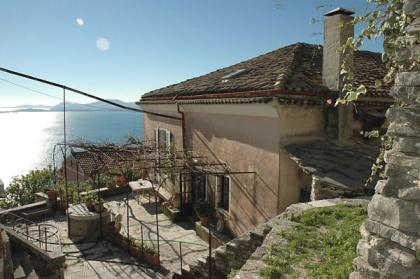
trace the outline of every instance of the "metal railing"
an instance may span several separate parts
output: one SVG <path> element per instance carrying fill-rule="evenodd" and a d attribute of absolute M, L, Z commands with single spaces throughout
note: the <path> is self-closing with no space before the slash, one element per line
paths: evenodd
<path fill-rule="evenodd" d="M 42 223 L 36 223 L 32 221 L 10 212 L 6 212 L 4 213 L 0 213 L 0 223 L 9 228 L 27 240 L 33 243 L 33 245 L 38 246 L 42 249 L 47 252 L 51 252 L 61 249 L 61 245 L 58 233 L 58 228 L 52 224 Z"/>
<path fill-rule="evenodd" d="M 140 238 L 136 238 L 130 235 L 130 211 L 131 207 L 129 204 L 129 197 L 127 193 L 127 197 L 123 200 L 126 208 L 126 222 L 125 233 L 122 233 L 121 236 L 126 237 L 128 242 L 128 246 L 127 249 L 129 250 L 131 244 L 138 240 L 141 244 L 140 245 L 141 250 L 142 258 L 144 258 L 144 252 L 145 242 L 156 242 L 157 247 L 158 261 L 158 267 L 161 268 L 160 249 L 161 251 L 161 240 L 159 230 L 158 207 L 158 202 L 156 194 L 154 203 L 155 205 L 155 210 L 156 232 L 153 232 L 157 235 L 155 240 L 149 239 L 145 241 L 144 236 L 143 224 L 140 224 Z M 212 249 L 211 245 L 212 241 L 212 234 L 210 229 L 209 232 L 209 242 L 208 246 L 200 243 L 191 242 L 175 240 L 164 240 L 164 242 L 169 243 L 169 242 L 178 243 L 178 252 L 179 250 L 178 258 L 180 263 L 181 273 L 183 268 L 183 257 L 182 252 L 183 244 L 194 245 L 207 248 L 208 250 L 208 256 L 207 260 L 208 262 L 208 266 L 209 278 L 212 278 L 213 264 Z"/>

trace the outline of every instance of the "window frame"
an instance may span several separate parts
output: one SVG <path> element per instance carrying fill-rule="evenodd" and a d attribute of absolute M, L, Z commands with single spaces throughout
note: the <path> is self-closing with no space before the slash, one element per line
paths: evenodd
<path fill-rule="evenodd" d="M 160 133 L 163 132 L 165 133 L 165 148 L 169 149 L 172 143 L 174 137 L 170 130 L 165 128 L 157 127 L 158 128 L 154 128 L 154 137 L 156 148 L 159 148 L 160 138 Z"/>
<path fill-rule="evenodd" d="M 228 175 L 217 175 L 216 178 L 217 192 L 218 196 L 217 201 L 217 208 L 221 210 L 223 210 L 230 213 L 231 205 L 231 177 Z M 226 176 L 227 180 L 228 178 L 228 185 L 227 183 L 228 188 L 228 192 L 227 209 L 224 199 L 224 190 L 223 192 L 225 184 L 222 182 Z"/>
<path fill-rule="evenodd" d="M 192 177 L 196 177 L 200 176 L 204 177 L 204 200 L 200 199 L 199 198 L 197 194 L 198 192 L 199 191 L 195 190 L 195 197 L 194 197 L 196 201 L 197 201 L 201 200 L 205 202 L 208 201 L 208 175 L 204 174 L 200 174 L 196 175 L 192 174 L 194 176 Z M 194 183 L 196 183 L 196 178 L 194 178 L 194 179 Z M 197 185 L 193 185 L 194 188 Z"/>

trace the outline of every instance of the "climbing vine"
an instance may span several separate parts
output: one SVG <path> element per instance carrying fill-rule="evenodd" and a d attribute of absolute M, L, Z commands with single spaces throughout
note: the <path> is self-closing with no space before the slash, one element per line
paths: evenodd
<path fill-rule="evenodd" d="M 383 80 L 376 80 L 375 87 L 379 88 L 384 84 L 389 84 L 393 82 L 395 75 L 402 67 L 410 69 L 419 65 L 419 61 L 410 60 L 403 64 L 396 51 L 403 48 L 409 44 L 418 43 L 418 38 L 411 38 L 406 36 L 407 34 L 406 28 L 413 19 L 403 13 L 404 0 L 368 0 L 367 3 L 371 5 L 366 8 L 364 15 L 356 16 L 351 23 L 352 25 L 360 24 L 364 27 L 358 35 L 354 37 L 350 37 L 344 45 L 339 49 L 345 54 L 350 54 L 361 47 L 366 40 L 382 38 L 384 41 L 384 51 L 381 58 L 386 65 L 388 71 Z M 357 100 L 359 96 L 368 93 L 365 85 L 361 84 L 356 86 L 354 83 L 354 74 L 349 63 L 345 60 L 342 66 L 341 74 L 344 82 L 343 91 L 344 97 L 338 99 L 336 104 L 343 104 Z"/>

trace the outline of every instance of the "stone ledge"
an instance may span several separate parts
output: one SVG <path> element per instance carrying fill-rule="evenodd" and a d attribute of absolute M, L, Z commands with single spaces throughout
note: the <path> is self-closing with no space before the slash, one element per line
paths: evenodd
<path fill-rule="evenodd" d="M 413 71 L 415 72 L 401 72 L 397 74 L 395 80 L 395 84 L 398 86 L 420 86 L 420 72 Z"/>
<path fill-rule="evenodd" d="M 420 87 L 414 86 L 393 86 L 390 91 L 390 95 L 396 98 L 400 99 L 406 103 L 411 104 L 416 104 L 414 103 L 420 104 Z"/>
<path fill-rule="evenodd" d="M 334 206 L 340 204 L 365 205 L 366 207 L 369 202 L 368 198 L 350 199 L 336 198 L 338 199 L 319 200 L 306 203 L 293 204 L 286 208 L 285 212 L 268 221 L 274 226 L 267 235 L 261 246 L 257 248 L 253 254 L 248 259 L 239 272 L 234 278 L 237 279 L 241 279 L 260 278 L 258 271 L 264 264 L 262 260 L 265 255 L 267 255 L 269 247 L 274 244 L 280 246 L 286 245 L 285 240 L 278 236 L 280 232 L 286 230 L 291 229 L 295 223 L 291 222 L 287 217 L 288 215 L 304 211 L 309 209 L 316 208 Z"/>
<path fill-rule="evenodd" d="M 397 243 L 406 248 L 410 249 L 414 251 L 420 251 L 420 239 L 415 236 L 404 233 L 394 228 L 385 225 L 375 221 L 369 219 L 365 221 L 364 226 L 368 232 L 379 236 Z"/>
<path fill-rule="evenodd" d="M 368 213 L 369 219 L 377 221 L 382 223 L 388 226 L 410 233 L 420 233 L 420 217 L 417 212 L 416 207 L 417 207 L 415 202 L 401 200 L 401 199 L 392 198 L 383 196 L 384 195 L 375 194 L 372 199 L 368 206 Z"/>
<path fill-rule="evenodd" d="M 418 0 L 414 0 L 408 1 L 406 0 L 403 7 L 403 12 L 408 15 L 420 17 L 420 4 Z"/>

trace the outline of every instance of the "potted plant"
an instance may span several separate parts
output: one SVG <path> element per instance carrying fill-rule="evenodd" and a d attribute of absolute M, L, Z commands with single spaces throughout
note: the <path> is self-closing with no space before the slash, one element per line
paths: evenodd
<path fill-rule="evenodd" d="M 169 188 L 171 195 L 170 201 L 174 208 L 180 208 L 180 195 L 178 187 L 173 186 Z"/>
<path fill-rule="evenodd" d="M 143 248 L 144 256 L 144 260 L 151 265 L 155 267 L 158 267 L 159 263 L 159 255 L 156 250 L 152 247 L 147 245 L 144 245 Z"/>
<path fill-rule="evenodd" d="M 138 259 L 141 258 L 141 253 L 142 255 L 141 249 L 137 244 L 135 240 L 130 239 L 130 241 L 129 254 L 134 257 Z"/>
<path fill-rule="evenodd" d="M 127 238 L 122 236 L 121 237 L 120 239 L 119 237 L 119 244 L 121 249 L 126 250 L 129 248 L 129 242 Z"/>
<path fill-rule="evenodd" d="M 88 194 L 84 196 L 84 202 L 86 206 L 86 207 L 89 211 L 93 211 L 95 210 L 94 203 L 94 199 L 91 193 L 88 193 Z"/>
<path fill-rule="evenodd" d="M 206 202 L 200 202 L 196 208 L 196 212 L 200 220 L 201 225 L 206 226 L 209 224 L 209 219 L 211 208 L 210 209 L 210 204 Z"/>
<path fill-rule="evenodd" d="M 126 186 L 127 182 L 126 178 L 124 177 L 126 176 L 120 175 L 119 175 L 115 177 L 115 184 L 119 187 L 121 187 Z"/>
<path fill-rule="evenodd" d="M 57 201 L 58 193 L 58 191 L 54 189 L 49 189 L 48 191 L 47 189 L 47 194 L 49 202 L 50 201 Z"/>
<path fill-rule="evenodd" d="M 103 206 L 103 201 L 104 203 L 103 199 L 102 199 L 98 197 L 96 197 L 93 201 L 93 205 L 95 212 L 99 212 L 98 213 L 103 211 L 104 207 Z"/>

